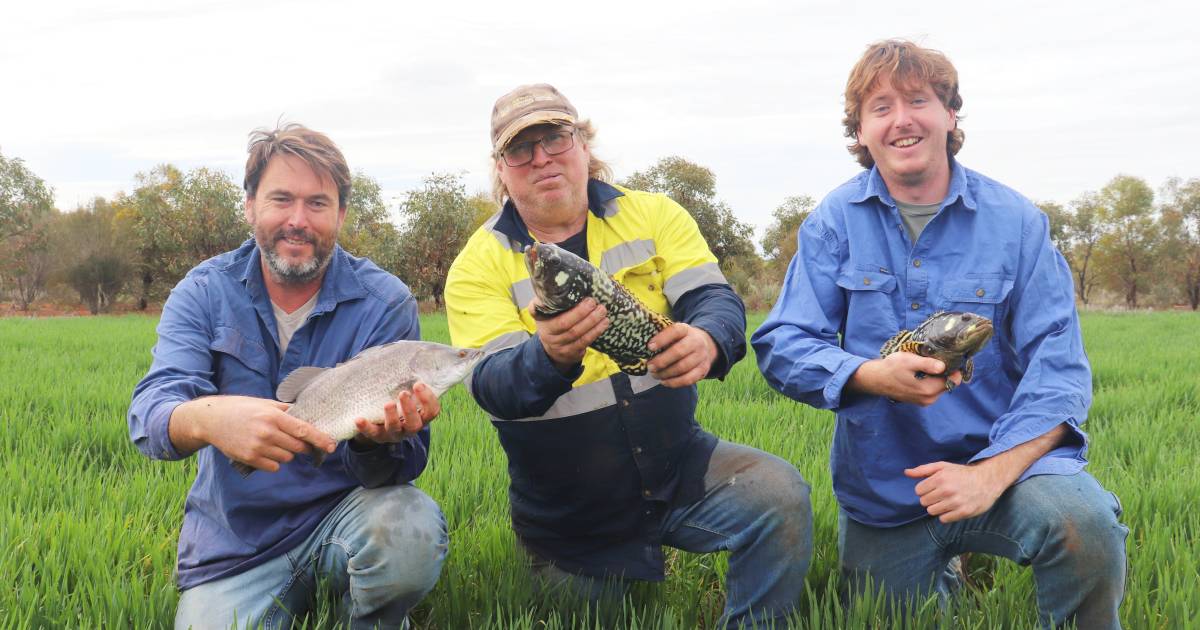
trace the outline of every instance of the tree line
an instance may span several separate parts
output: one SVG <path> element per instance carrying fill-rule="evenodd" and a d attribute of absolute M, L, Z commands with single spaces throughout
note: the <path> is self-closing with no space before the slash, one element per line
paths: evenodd
<path fill-rule="evenodd" d="M 54 206 L 52 190 L 19 159 L 0 156 L 0 293 L 18 309 L 27 311 L 37 300 L 79 301 L 93 313 L 105 312 L 121 301 L 142 310 L 165 299 L 171 288 L 197 263 L 240 245 L 251 233 L 242 216 L 243 190 L 223 172 L 202 167 L 185 172 L 167 163 L 135 175 L 133 192 L 98 198 L 66 213 Z M 1070 265 L 1080 301 L 1085 305 L 1140 307 L 1200 306 L 1200 179 L 1169 179 L 1158 195 L 1140 178 L 1120 174 L 1099 191 L 1087 192 L 1065 205 L 1050 201 L 1038 204 L 1050 219 L 1053 240 Z M 394 220 L 377 181 L 360 171 L 353 176 L 347 215 L 338 241 L 349 253 L 367 257 L 404 280 L 422 301 L 440 309 L 447 269 L 472 232 L 498 209 L 487 193 L 468 193 L 459 173 L 433 173 L 402 196 Z M 716 196 L 716 176 L 710 169 L 675 155 L 617 182 L 630 188 L 668 194 L 692 214 L 729 280 L 752 309 L 769 308 L 796 249 L 796 230 L 817 204 L 809 195 L 790 196 L 772 211 L 772 221 L 756 244 L 753 225 L 738 219 L 728 204 Z"/>

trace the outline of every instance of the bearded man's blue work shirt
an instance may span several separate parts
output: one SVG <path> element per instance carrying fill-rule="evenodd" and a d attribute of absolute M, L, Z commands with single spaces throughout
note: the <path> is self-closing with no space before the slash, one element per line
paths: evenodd
<path fill-rule="evenodd" d="M 1022 476 L 1077 473 L 1086 463 L 1086 435 L 1080 430 L 1091 401 L 1091 372 L 1083 346 L 1069 267 L 1050 241 L 1048 219 L 1031 202 L 1009 188 L 952 162 L 950 187 L 942 207 L 913 244 L 878 169 L 863 172 L 832 192 L 799 228 L 797 253 L 789 267 L 779 300 L 752 339 L 760 369 L 772 387 L 795 400 L 836 412 L 837 421 L 831 456 L 834 489 L 840 504 L 853 519 L 869 526 L 897 526 L 927 515 L 904 469 L 941 460 L 961 464 L 993 457 L 1065 423 L 1072 430 L 1061 444 L 1029 467 Z M 845 390 L 848 379 L 866 360 L 878 357 L 882 344 L 902 329 L 911 329 L 940 310 L 968 311 L 991 318 L 996 335 L 975 358 L 974 379 L 926 408 Z"/>
<path fill-rule="evenodd" d="M 166 460 L 183 459 L 167 435 L 170 417 L 177 405 L 205 395 L 239 395 L 273 399 L 278 385 L 293 369 L 304 366 L 333 367 L 367 348 L 402 339 L 420 339 L 416 300 L 398 278 L 336 246 L 312 312 L 292 338 L 283 357 L 279 357 L 276 321 L 262 275 L 260 252 L 252 239 L 239 248 L 197 265 L 173 290 L 162 311 L 151 369 L 135 389 L 128 416 L 131 439 L 147 457 Z M 326 515 L 354 488 L 404 484 L 416 478 L 426 466 L 430 436 L 427 428 L 411 439 L 365 451 L 354 450 L 343 441 L 318 469 L 307 455 L 299 455 L 275 473 L 259 472 L 243 478 L 220 451 L 210 445 L 197 451 L 198 474 L 187 497 L 178 549 L 178 584 L 181 589 L 243 572 L 284 553 L 307 539 Z"/>

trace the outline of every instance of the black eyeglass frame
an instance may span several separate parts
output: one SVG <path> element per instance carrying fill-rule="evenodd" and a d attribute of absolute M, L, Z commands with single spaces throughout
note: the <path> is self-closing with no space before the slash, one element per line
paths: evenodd
<path fill-rule="evenodd" d="M 573 148 L 575 143 L 576 128 L 563 129 L 561 128 L 545 134 L 538 139 L 509 145 L 499 152 L 499 156 L 507 166 L 512 167 L 524 166 L 532 161 L 534 156 L 534 145 L 540 144 L 547 155 L 559 155 Z M 570 142 L 558 151 L 552 151 L 546 142 L 547 138 L 565 132 Z M 510 154 L 518 147 L 522 151 L 528 149 L 528 157 L 522 161 L 515 162 L 510 159 Z"/>

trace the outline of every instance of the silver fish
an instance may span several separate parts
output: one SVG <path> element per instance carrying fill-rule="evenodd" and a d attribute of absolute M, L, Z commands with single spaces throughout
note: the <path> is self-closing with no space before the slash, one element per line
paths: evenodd
<path fill-rule="evenodd" d="M 360 417 L 380 425 L 384 422 L 384 404 L 397 400 L 402 391 L 411 391 L 416 382 L 424 382 L 438 397 L 466 377 L 484 354 L 482 350 L 458 348 L 432 342 L 403 340 L 369 348 L 333 368 L 301 367 L 290 373 L 277 388 L 276 397 L 283 402 L 293 402 L 287 413 L 312 425 L 339 442 L 351 438 L 358 432 L 354 421 Z M 255 468 L 235 461 L 232 466 L 245 476 Z M 318 467 L 326 454 L 313 448 L 310 454 Z"/>
<path fill-rule="evenodd" d="M 538 244 L 525 248 L 525 259 L 533 290 L 540 303 L 532 314 L 535 319 L 545 319 L 570 309 L 589 296 L 605 307 L 610 325 L 590 346 L 611 357 L 617 364 L 621 371 L 631 375 L 644 375 L 647 371 L 647 360 L 658 353 L 650 351 L 647 345 L 651 338 L 673 323 L 670 319 L 648 308 L 622 285 L 591 263 L 568 251 L 551 244 Z"/>

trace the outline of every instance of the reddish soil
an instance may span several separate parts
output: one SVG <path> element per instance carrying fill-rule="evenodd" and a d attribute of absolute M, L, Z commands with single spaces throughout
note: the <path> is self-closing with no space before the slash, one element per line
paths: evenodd
<path fill-rule="evenodd" d="M 86 305 L 66 303 L 51 303 L 40 301 L 33 303 L 27 311 L 21 311 L 16 303 L 0 301 L 0 317 L 33 317 L 90 316 L 91 314 Z M 144 311 L 138 311 L 134 304 L 118 304 L 113 306 L 107 314 L 139 314 L 156 315 L 161 312 L 161 305 L 151 305 Z"/>

